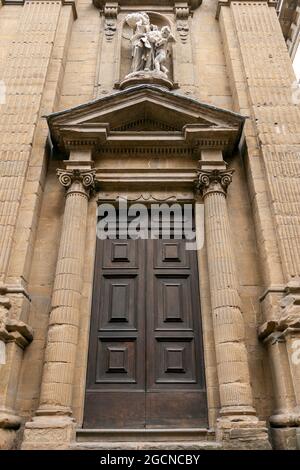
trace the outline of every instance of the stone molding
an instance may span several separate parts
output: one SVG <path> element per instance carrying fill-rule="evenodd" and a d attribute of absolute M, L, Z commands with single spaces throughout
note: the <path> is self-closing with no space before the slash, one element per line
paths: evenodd
<path fill-rule="evenodd" d="M 229 153 L 235 148 L 240 138 L 245 119 L 242 115 L 202 103 L 197 100 L 173 93 L 154 85 L 138 85 L 82 105 L 46 116 L 53 143 L 63 151 L 80 148 L 96 150 L 107 144 L 114 146 L 121 145 L 136 146 L 137 142 L 141 145 L 148 148 L 151 146 L 156 149 L 172 144 L 181 147 L 191 146 L 193 148 L 219 149 Z M 178 116 L 179 129 L 175 132 L 165 131 L 160 133 L 148 131 L 144 133 L 142 141 L 140 128 L 136 132 L 130 127 L 131 123 L 141 119 L 145 119 L 145 109 L 149 109 L 149 113 L 157 115 L 159 110 L 165 118 L 164 126 L 173 126 Z M 124 131 L 115 133 L 114 129 L 120 126 L 125 126 Z M 131 104 L 134 98 L 137 104 L 133 114 Z M 170 107 L 176 110 L 172 113 L 168 112 Z M 107 114 L 109 114 L 110 125 L 107 124 L 108 120 Z M 128 131 L 125 124 L 129 124 Z M 184 121 L 181 116 L 185 116 Z"/>
<path fill-rule="evenodd" d="M 25 349 L 32 340 L 33 338 L 33 330 L 30 326 L 23 322 L 15 318 L 9 318 L 8 314 L 11 307 L 11 302 L 9 298 L 5 295 L 0 295 L 0 340 L 6 343 L 11 342 L 15 342 L 21 349 Z"/>
<path fill-rule="evenodd" d="M 270 335 L 276 335 L 276 339 L 279 340 L 285 337 L 287 331 L 292 332 L 290 331 L 300 330 L 300 283 L 296 281 L 292 281 L 286 286 L 284 291 L 286 295 L 281 299 L 280 304 L 281 311 L 278 319 L 271 319 L 260 326 L 258 330 L 258 335 L 261 340 L 265 340 Z"/>
<path fill-rule="evenodd" d="M 8 318 L 4 320 L 0 318 L 0 339 L 6 343 L 11 342 L 15 342 L 21 349 L 25 349 L 30 343 L 33 339 L 33 332 L 32 328 L 25 323 L 17 320 Z"/>
<path fill-rule="evenodd" d="M 77 11 L 76 4 L 76 0 L 47 0 L 47 4 L 48 3 L 52 1 L 56 3 L 58 2 L 56 1 L 61 1 L 62 5 L 71 5 L 73 13 L 74 19 L 76 20 L 78 16 Z M 5 0 L 1 0 L 2 4 L 7 6 L 10 5 L 24 5 L 25 1 L 25 0 Z M 36 3 L 36 1 L 35 0 L 33 1 L 31 0 L 31 3 Z M 26 2 L 30 4 L 30 0 L 26 0 Z"/>
<path fill-rule="evenodd" d="M 212 193 L 220 193 L 226 195 L 228 187 L 232 181 L 234 170 L 222 170 L 214 169 L 212 170 L 202 170 L 198 171 L 197 179 L 195 182 L 196 191 L 200 193 L 204 197 Z"/>
<path fill-rule="evenodd" d="M 179 3 L 174 0 L 139 0 L 138 4 L 141 10 L 148 7 L 157 7 L 161 8 L 166 7 L 166 8 L 174 6 L 174 4 Z M 187 3 L 189 7 L 193 10 L 197 9 L 202 3 L 202 0 L 188 0 L 183 3 Z M 93 3 L 96 8 L 103 10 L 107 3 L 112 3 L 105 0 L 93 0 Z M 121 8 L 127 9 L 133 6 L 131 0 L 119 0 L 118 2 Z M 135 5 L 135 9 L 137 8 Z"/>
<path fill-rule="evenodd" d="M 276 1 L 278 0 L 239 0 L 238 2 L 239 4 L 244 3 L 248 3 L 246 4 L 252 3 L 256 3 L 260 4 L 263 3 L 267 3 L 270 7 L 274 7 L 276 8 L 278 2 Z M 226 6 L 230 7 L 231 3 L 237 1 L 235 0 L 219 0 L 217 6 L 216 19 L 219 19 L 220 11 L 221 11 L 221 7 Z"/>

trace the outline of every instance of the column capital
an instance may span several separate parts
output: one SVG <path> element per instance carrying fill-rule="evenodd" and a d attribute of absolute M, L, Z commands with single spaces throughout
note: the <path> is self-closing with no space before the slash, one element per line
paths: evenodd
<path fill-rule="evenodd" d="M 195 182 L 196 191 L 200 193 L 204 197 L 211 193 L 220 193 L 226 196 L 228 187 L 232 180 L 234 170 L 222 170 L 214 169 L 212 170 L 199 170 L 197 173 L 197 178 Z"/>
<path fill-rule="evenodd" d="M 75 169 L 68 170 L 66 169 L 57 169 L 57 175 L 60 183 L 68 190 L 68 194 L 75 192 L 81 193 L 89 197 L 90 192 L 94 190 L 95 186 L 95 178 L 96 170 L 92 169 L 85 170 Z"/>

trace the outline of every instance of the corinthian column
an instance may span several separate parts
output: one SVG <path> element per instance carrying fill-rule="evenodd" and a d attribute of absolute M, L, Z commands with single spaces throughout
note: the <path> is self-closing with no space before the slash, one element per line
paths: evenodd
<path fill-rule="evenodd" d="M 26 424 L 23 448 L 41 448 L 39 434 L 34 431 L 48 429 L 48 435 L 44 439 L 47 448 L 51 447 L 51 442 L 56 441 L 54 448 L 63 448 L 70 439 L 70 435 L 74 429 L 72 414 L 72 394 L 79 326 L 81 293 L 83 280 L 82 275 L 84 260 L 88 202 L 90 192 L 94 185 L 95 170 L 57 170 L 60 183 L 67 189 L 64 216 L 54 284 L 44 365 L 39 408 L 33 421 Z"/>
<path fill-rule="evenodd" d="M 233 171 L 212 169 L 214 170 L 199 170 L 195 188 L 203 195 L 205 210 L 205 229 L 207 249 L 214 333 L 221 407 L 218 425 L 220 437 L 223 441 L 238 441 L 239 448 L 243 447 L 244 431 L 240 429 L 247 427 L 247 439 L 251 436 L 257 448 L 269 448 L 266 430 L 258 420 L 254 409 L 247 354 L 245 343 L 244 321 L 241 309 L 241 303 L 238 291 L 238 281 L 234 259 L 226 199 L 227 189 L 232 180 Z M 233 447 L 232 443 L 227 447 Z"/>
<path fill-rule="evenodd" d="M 94 170 L 83 171 L 77 170 L 58 170 L 57 173 L 61 184 L 67 188 L 66 201 L 61 238 L 54 284 L 45 359 L 41 393 L 40 404 L 37 414 L 56 414 L 71 415 L 73 381 L 77 344 L 81 293 L 82 287 L 82 276 L 85 248 L 86 225 L 89 193 L 94 183 Z"/>
<path fill-rule="evenodd" d="M 220 415 L 225 416 L 238 416 L 243 420 L 245 416 L 255 415 L 249 373 L 247 354 L 244 339 L 244 322 L 241 310 L 241 304 L 238 289 L 238 283 L 233 254 L 226 200 L 227 189 L 232 180 L 233 171 L 219 170 L 199 171 L 198 176 L 197 187 L 204 199 L 205 213 L 206 237 L 213 316 L 214 330 L 221 404 Z"/>

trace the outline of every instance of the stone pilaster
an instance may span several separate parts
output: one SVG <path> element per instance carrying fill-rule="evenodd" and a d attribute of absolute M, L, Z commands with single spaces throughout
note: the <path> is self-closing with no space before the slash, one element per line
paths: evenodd
<path fill-rule="evenodd" d="M 74 169 L 72 170 L 58 170 L 59 181 L 67 189 L 66 200 L 61 237 L 54 284 L 43 375 L 40 399 L 40 405 L 36 413 L 37 417 L 26 425 L 25 436 L 23 448 L 40 447 L 39 436 L 43 432 L 48 448 L 52 441 L 56 442 L 55 448 L 66 446 L 72 435 L 75 423 L 72 417 L 72 394 L 80 316 L 80 305 L 82 286 L 82 274 L 85 252 L 85 243 L 87 216 L 89 194 L 94 186 L 95 170 L 83 169 Z"/>
<path fill-rule="evenodd" d="M 48 1 L 50 2 L 26 1 L 23 6 L 15 41 L 11 43 L 2 79 L 6 88 L 6 96 L 5 103 L 0 105 L 0 141 L 1 149 L 0 160 L 2 180 L 0 192 L 0 279 L 4 280 L 10 256 L 14 230 L 17 218 L 19 205 L 22 193 L 31 152 L 34 134 L 50 59 L 61 7 L 60 2 Z"/>
<path fill-rule="evenodd" d="M 276 2 L 270 0 L 254 1 L 239 1 L 226 0 L 218 2 L 217 16 L 219 20 L 235 106 L 235 110 L 251 117 L 244 128 L 246 147 L 245 158 L 262 268 L 263 277 L 268 293 L 262 300 L 262 307 L 265 323 L 260 330 L 260 336 L 268 347 L 269 355 L 273 370 L 275 402 L 277 406 L 270 420 L 279 436 L 281 426 L 284 434 L 289 436 L 285 446 L 290 449 L 290 432 L 295 432 L 295 417 L 291 403 L 289 382 L 293 382 L 294 368 L 283 368 L 283 364 L 288 365 L 286 344 L 278 345 L 273 336 L 267 339 L 268 335 L 273 333 L 279 320 L 279 303 L 272 300 L 276 297 L 272 291 L 274 287 L 281 285 L 281 295 L 284 295 L 284 286 L 293 279 L 299 277 L 300 267 L 299 248 L 300 244 L 299 217 L 299 186 L 298 182 L 299 166 L 299 133 L 300 113 L 295 90 L 295 77 L 274 6 Z M 280 376 L 288 388 L 285 394 Z M 284 445 L 284 438 L 279 437 L 280 448 Z M 285 341 L 282 336 L 280 342 Z"/>
<path fill-rule="evenodd" d="M 174 83 L 180 82 L 180 88 L 187 93 L 197 94 L 194 72 L 194 64 L 192 43 L 191 34 L 191 25 L 190 25 L 192 13 L 188 2 L 175 2 L 174 9 L 176 25 L 176 57 L 174 61 Z"/>
<path fill-rule="evenodd" d="M 101 29 L 103 32 L 100 40 L 99 49 L 97 73 L 97 78 L 95 90 L 95 99 L 110 92 L 112 88 L 112 83 L 116 82 L 120 80 L 119 73 L 120 52 L 121 40 L 121 36 L 117 30 L 118 21 L 119 5 L 118 1 L 113 1 L 104 3 L 102 18 L 103 20 L 103 25 Z"/>
<path fill-rule="evenodd" d="M 299 434 L 300 418 L 300 286 L 299 282 L 296 280 L 290 282 L 286 289 L 286 294 L 280 302 L 281 309 L 276 319 L 272 319 L 265 322 L 259 329 L 259 336 L 268 347 L 274 387 L 276 407 L 273 414 L 270 418 L 275 449 L 295 449 L 299 443 L 297 445 L 297 434 Z"/>
<path fill-rule="evenodd" d="M 23 351 L 33 339 L 33 331 L 27 324 L 15 318 L 10 318 L 10 312 L 12 305 L 10 298 L 6 295 L 9 289 L 11 294 L 12 288 L 8 289 L 5 285 L 0 285 L 0 337 L 1 347 L 0 370 L 0 449 L 9 449 L 13 447 L 16 435 L 16 431 L 19 427 L 21 423 L 21 419 L 15 411 L 18 381 L 20 370 Z M 15 295 L 22 296 L 22 292 L 18 291 Z M 15 291 L 19 290 L 15 287 Z"/>
<path fill-rule="evenodd" d="M 259 422 L 254 408 L 245 339 L 244 322 L 238 288 L 238 281 L 231 241 L 230 226 L 227 209 L 226 197 L 227 189 L 232 180 L 233 170 L 199 170 L 196 188 L 203 196 L 205 209 L 205 230 L 207 250 L 214 331 L 216 353 L 221 407 L 218 427 L 220 438 L 230 447 L 234 447 L 236 441 L 240 448 L 245 437 L 252 439 L 255 446 L 265 448 L 269 447 L 265 426 Z"/>
<path fill-rule="evenodd" d="M 13 445 L 13 432 L 9 429 L 15 429 L 21 424 L 21 418 L 17 416 L 17 393 L 22 370 L 23 350 L 32 339 L 32 329 L 27 325 L 29 321 L 30 299 L 26 290 L 29 275 L 31 254 L 35 232 L 35 223 L 41 191 L 42 168 L 45 163 L 43 157 L 47 133 L 46 123 L 39 122 L 39 116 L 44 113 L 43 102 L 49 104 L 49 88 L 45 94 L 45 87 L 53 53 L 57 30 L 62 18 L 62 2 L 52 0 L 45 2 L 27 0 L 19 5 L 20 11 L 15 35 L 7 44 L 8 53 L 4 56 L 5 60 L 0 65 L 0 74 L 5 93 L 5 99 L 0 101 L 0 171 L 1 177 L 0 200 L 0 290 L 7 299 L 2 302 L 2 311 L 5 318 L 1 334 L 5 343 L 6 363 L 0 367 L 0 393 L 1 397 L 0 440 L 5 447 Z M 46 132 L 41 134 L 41 126 Z M 10 8 L 8 1 L 5 8 Z M 8 437 L 2 436 L 6 432 Z"/>
<path fill-rule="evenodd" d="M 300 280 L 298 279 L 289 282 L 286 288 L 286 294 L 280 302 L 281 308 L 281 313 L 276 326 L 276 330 L 281 333 L 281 337 L 285 339 L 290 368 L 294 389 L 296 406 L 294 411 L 297 418 L 298 425 L 300 425 Z"/>

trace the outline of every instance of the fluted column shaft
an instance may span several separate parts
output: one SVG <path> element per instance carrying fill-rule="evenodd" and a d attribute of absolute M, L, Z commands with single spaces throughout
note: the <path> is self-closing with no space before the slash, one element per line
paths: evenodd
<path fill-rule="evenodd" d="M 74 375 L 79 323 L 81 293 L 83 280 L 82 275 L 84 259 L 87 216 L 89 191 L 93 185 L 94 179 L 93 171 L 84 171 L 74 170 L 70 171 L 58 170 L 59 180 L 64 186 L 68 188 L 67 192 L 60 245 L 59 250 L 53 291 L 46 350 L 39 410 L 36 414 L 71 414 L 73 379 Z"/>
<path fill-rule="evenodd" d="M 203 196 L 205 209 L 205 227 L 211 295 L 215 344 L 217 360 L 217 365 L 222 416 L 251 415 L 255 414 L 251 387 L 247 354 L 245 343 L 244 321 L 241 310 L 241 303 L 238 291 L 238 281 L 232 247 L 232 241 L 226 201 L 226 190 L 232 179 L 232 171 L 212 170 L 210 171 L 200 171 L 198 175 L 197 188 Z"/>

